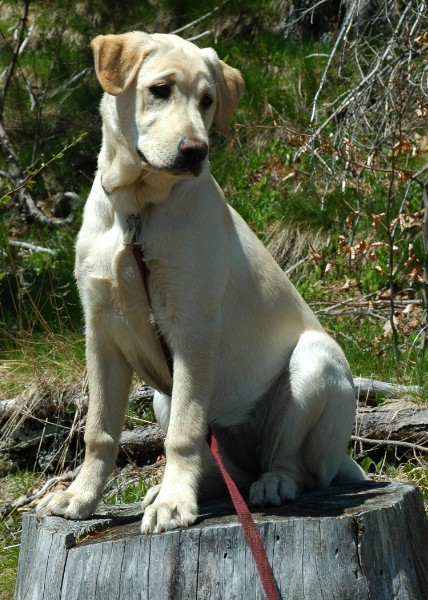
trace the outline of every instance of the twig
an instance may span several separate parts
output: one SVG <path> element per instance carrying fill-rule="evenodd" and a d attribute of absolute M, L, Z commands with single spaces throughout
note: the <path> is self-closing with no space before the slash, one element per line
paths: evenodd
<path fill-rule="evenodd" d="M 13 510 L 27 505 L 39 498 L 54 485 L 61 482 L 73 481 L 80 470 L 81 466 L 80 464 L 77 468 L 72 471 L 52 478 L 47 481 L 39 491 L 29 496 L 22 496 L 19 498 L 0 507 L 0 517 L 3 518 L 7 517 Z"/>
<path fill-rule="evenodd" d="M 343 305 L 349 306 L 357 308 L 364 307 L 376 307 L 389 306 L 389 299 L 366 300 L 356 301 L 352 305 L 353 299 L 349 299 L 336 304 L 326 301 L 317 301 L 307 302 L 311 306 L 326 306 L 326 308 L 318 310 L 316 314 L 329 311 Z M 410 305 L 415 306 L 424 306 L 423 301 L 419 299 L 406 299 L 408 300 L 399 299 L 395 301 L 396 306 L 406 306 Z"/>
<path fill-rule="evenodd" d="M 377 313 L 370 308 L 360 308 L 356 307 L 354 308 L 350 307 L 339 310 L 332 310 L 324 313 L 325 318 L 326 317 L 356 316 L 366 317 L 383 321 L 389 320 L 387 316 Z M 314 314 L 319 314 L 316 310 Z"/>
<path fill-rule="evenodd" d="M 203 32 L 194 36 L 187 38 L 187 40 L 193 42 L 204 37 L 213 33 L 213 30 L 207 30 Z"/>
<path fill-rule="evenodd" d="M 18 192 L 27 185 L 29 181 L 33 179 L 54 162 L 63 156 L 64 153 L 75 146 L 82 141 L 87 134 L 87 132 L 82 132 L 78 137 L 73 139 L 71 143 L 66 143 L 63 148 L 59 152 L 46 162 L 42 162 L 40 166 L 35 170 L 28 173 L 21 183 L 11 190 L 9 190 L 7 195 L 14 194 Z M 0 198 L 0 202 L 5 198 Z M 0 141 L 1 144 L 1 138 Z"/>
<path fill-rule="evenodd" d="M 288 276 L 292 273 L 301 265 L 306 262 L 309 258 L 309 256 L 301 259 L 298 262 L 284 270 L 285 274 Z"/>
<path fill-rule="evenodd" d="M 330 54 L 319 85 L 313 101 L 312 111 L 310 120 L 310 124 L 314 123 L 315 118 L 317 103 L 327 78 L 327 75 L 337 50 L 342 41 L 345 40 L 349 32 L 356 9 L 358 5 L 358 2 L 354 2 L 351 8 L 346 16 L 334 46 Z"/>
<path fill-rule="evenodd" d="M 391 398 L 408 394 L 420 394 L 423 390 L 418 386 L 409 386 L 381 381 L 369 378 L 358 377 L 354 377 L 354 386 L 358 396 L 364 396 L 366 397 L 373 396 L 377 393 L 381 394 L 384 396 Z"/>
<path fill-rule="evenodd" d="M 212 10 L 206 13 L 197 19 L 169 33 L 176 34 L 180 33 L 182 32 L 201 22 L 202 21 L 211 16 L 221 8 L 227 1 L 228 0 L 224 0 Z"/>
<path fill-rule="evenodd" d="M 87 67 L 78 73 L 72 76 L 64 82 L 57 88 L 48 94 L 48 98 L 51 99 L 55 97 L 56 95 L 61 94 L 61 95 L 74 83 L 85 77 L 89 73 L 93 70 Z M 61 105 L 63 102 L 63 97 L 58 101 Z"/>
<path fill-rule="evenodd" d="M 379 440 L 367 438 L 359 436 L 351 435 L 351 441 L 361 442 L 369 445 L 386 446 L 390 446 L 401 447 L 424 453 L 428 453 L 428 448 L 420 445 L 409 442 L 400 441 L 387 439 L 385 440 Z"/>
<path fill-rule="evenodd" d="M 326 308 L 315 311 L 315 314 L 321 314 L 325 312 L 330 312 L 339 307 L 349 305 L 350 303 L 354 301 L 354 300 L 355 299 L 351 298 L 332 305 Z M 321 303 L 313 303 L 318 305 Z"/>
<path fill-rule="evenodd" d="M 64 219 L 52 218 L 47 217 L 37 206 L 26 185 L 28 181 L 37 175 L 55 160 L 62 156 L 63 152 L 72 147 L 82 140 L 86 133 L 84 132 L 70 143 L 65 145 L 61 152 L 56 155 L 46 163 L 44 163 L 35 171 L 24 177 L 21 165 L 7 134 L 0 116 L 0 147 L 5 157 L 8 167 L 8 178 L 15 187 L 14 189 L 0 199 L 1 200 L 7 199 L 12 193 L 17 193 L 23 213 L 27 216 L 46 226 L 50 229 L 69 225 L 73 220 L 73 213 Z"/>

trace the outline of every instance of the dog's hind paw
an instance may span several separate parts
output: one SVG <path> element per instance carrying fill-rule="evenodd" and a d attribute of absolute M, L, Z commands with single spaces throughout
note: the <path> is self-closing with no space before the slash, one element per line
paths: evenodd
<path fill-rule="evenodd" d="M 96 508 L 98 503 L 98 499 L 86 497 L 67 491 L 56 491 L 48 494 L 39 502 L 36 508 L 36 515 L 38 518 L 52 515 L 61 516 L 67 519 L 75 519 L 79 520 L 88 518 L 93 513 Z"/>
<path fill-rule="evenodd" d="M 301 493 L 301 486 L 289 475 L 283 472 L 278 471 L 263 474 L 256 482 L 251 485 L 249 495 L 250 505 L 259 506 L 271 505 L 278 506 L 282 504 L 287 500 L 295 500 Z"/>

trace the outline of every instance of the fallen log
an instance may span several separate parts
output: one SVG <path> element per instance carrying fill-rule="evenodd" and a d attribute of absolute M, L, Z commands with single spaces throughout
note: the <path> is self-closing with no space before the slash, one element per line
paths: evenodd
<path fill-rule="evenodd" d="M 142 452 L 146 455 L 151 454 L 160 454 L 163 450 L 165 435 L 158 425 L 147 425 L 143 427 L 139 426 L 132 429 L 124 430 L 120 437 L 119 448 L 129 454 L 141 454 Z"/>
<path fill-rule="evenodd" d="M 201 505 L 198 523 L 190 528 L 144 536 L 140 533 L 141 505 L 103 507 L 88 521 L 67 521 L 58 517 L 46 517 L 37 522 L 34 513 L 25 514 L 16 588 L 15 600 L 80 600 L 118 600 L 128 598 L 155 600 L 231 599 L 260 600 L 264 597 L 254 562 L 229 501 L 221 500 Z M 366 482 L 352 486 L 342 486 L 305 494 L 297 502 L 253 513 L 264 542 L 282 600 L 332 598 L 347 600 L 425 600 L 428 587 L 428 523 L 417 487 L 401 482 Z"/>
<path fill-rule="evenodd" d="M 367 438 L 382 440 L 399 440 L 414 443 L 428 448 L 428 405 L 424 406 L 409 402 L 401 401 L 387 402 L 374 407 L 364 406 L 359 406 L 356 417 L 356 421 L 354 429 L 354 435 Z"/>
<path fill-rule="evenodd" d="M 53 413 L 65 413 L 73 409 L 78 409 L 83 411 L 87 410 L 89 397 L 85 381 L 83 384 L 71 389 L 59 391 L 61 393 L 50 393 L 53 391 L 36 384 L 31 386 L 19 396 L 12 398 L 0 400 L 0 422 L 5 421 L 13 417 L 36 418 L 40 419 L 47 418 Z M 154 390 L 148 386 L 144 385 L 136 388 L 130 393 L 130 402 L 151 402 L 153 398 Z"/>
<path fill-rule="evenodd" d="M 33 468 L 57 473 L 76 466 L 81 457 L 77 461 L 75 452 L 81 452 L 88 400 L 87 386 L 84 382 L 74 388 L 49 390 L 41 383 L 31 386 L 19 397 L 0 401 L 0 420 L 3 424 L 0 441 L 0 472 L 7 472 L 16 468 Z M 405 386 L 359 377 L 354 379 L 357 396 L 364 402 L 359 405 L 353 434 L 354 440 L 367 446 L 373 446 L 376 439 L 385 444 L 387 439 L 392 444 L 400 442 L 404 452 L 406 448 L 402 444 L 411 443 L 414 451 L 423 452 L 422 448 L 428 448 L 428 406 L 405 401 L 377 404 L 370 400 L 377 394 L 390 397 L 420 393 L 418 386 Z M 164 434 L 157 425 L 137 426 L 127 423 L 120 440 L 119 464 L 123 465 L 130 459 L 142 467 L 163 452 Z M 153 397 L 153 389 L 147 386 L 140 386 L 133 390 L 129 399 L 137 409 L 151 402 Z"/>

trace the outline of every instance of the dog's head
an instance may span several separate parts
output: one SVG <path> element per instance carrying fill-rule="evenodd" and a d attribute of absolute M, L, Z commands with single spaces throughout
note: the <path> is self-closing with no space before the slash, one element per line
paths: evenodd
<path fill-rule="evenodd" d="M 142 32 L 133 32 L 128 34 L 99 36 L 92 41 L 97 77 L 105 93 L 101 106 L 104 128 L 104 137 L 111 147 L 103 149 L 103 163 L 117 161 L 119 152 L 122 164 L 127 164 L 134 173 L 137 166 L 142 170 L 167 172 L 178 177 L 200 174 L 208 153 L 208 131 L 214 119 L 221 133 L 227 133 L 229 121 L 239 101 L 243 88 L 243 81 L 239 71 L 230 67 L 220 60 L 213 49 L 201 49 L 175 35 L 159 34 L 150 35 Z M 115 185 L 120 184 L 116 177 Z"/>

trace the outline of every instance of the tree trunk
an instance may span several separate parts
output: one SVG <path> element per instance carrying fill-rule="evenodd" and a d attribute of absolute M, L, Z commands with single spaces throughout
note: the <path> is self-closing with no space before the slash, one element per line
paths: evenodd
<path fill-rule="evenodd" d="M 194 527 L 153 535 L 140 534 L 140 505 L 102 507 L 92 519 L 80 522 L 50 516 L 37 522 L 33 512 L 25 515 L 15 600 L 55 600 L 123 600 L 260 599 L 264 597 L 255 565 L 229 501 L 221 500 L 203 504 L 200 508 L 201 516 Z M 305 494 L 297 501 L 278 508 L 265 509 L 254 513 L 271 563 L 282 600 L 317 600 L 324 598 L 346 600 L 425 600 L 428 588 L 428 524 L 418 490 L 412 484 L 398 482 L 384 483 L 368 482 L 351 486 L 342 486 Z"/>

